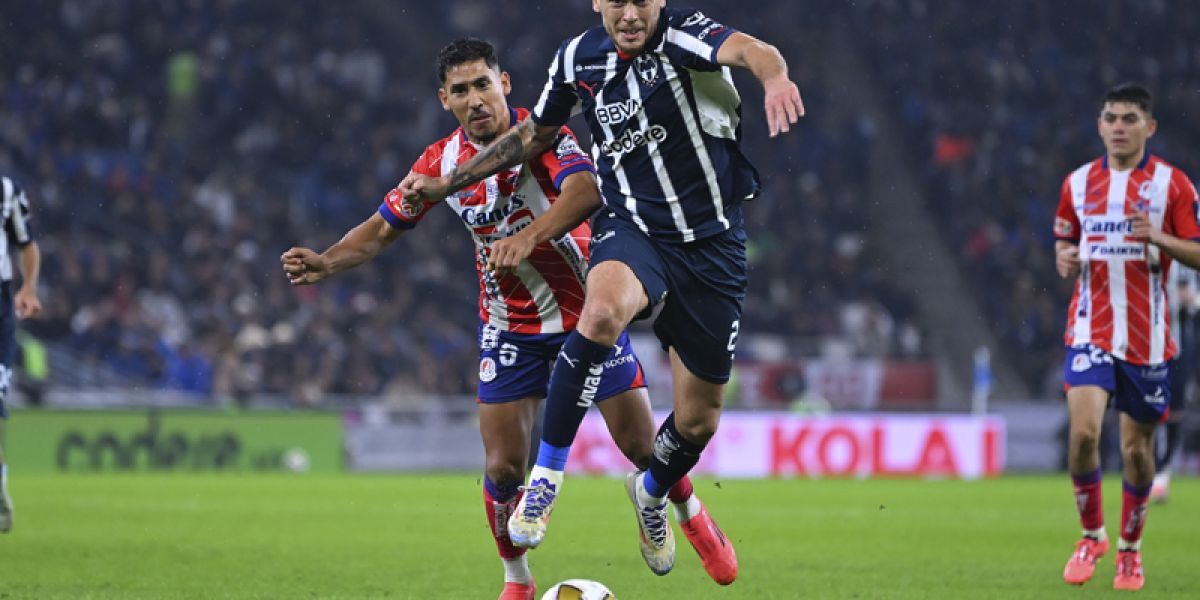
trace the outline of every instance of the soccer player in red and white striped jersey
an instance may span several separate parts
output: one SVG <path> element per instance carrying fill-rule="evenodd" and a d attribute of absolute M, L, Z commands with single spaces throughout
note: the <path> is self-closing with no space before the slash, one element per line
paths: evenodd
<path fill-rule="evenodd" d="M 486 516 L 506 573 L 501 600 L 532 600 L 537 594 L 524 549 L 513 545 L 508 533 L 508 519 L 520 500 L 537 406 L 546 395 L 551 365 L 577 321 L 582 308 L 591 230 L 585 219 L 601 205 L 591 160 L 583 154 L 570 130 L 563 126 L 549 150 L 446 198 L 444 203 L 462 220 L 475 241 L 476 269 L 480 285 L 479 421 L 486 457 L 483 491 Z M 508 107 L 509 77 L 500 70 L 493 46 L 477 39 L 461 39 L 448 44 L 439 55 L 440 99 L 445 109 L 453 113 L 461 126 L 449 136 L 429 146 L 412 168 L 417 173 L 433 176 L 448 173 L 528 116 L 528 111 Z M 291 248 L 280 257 L 285 273 L 294 285 L 312 284 L 368 261 L 418 223 L 434 204 L 407 202 L 398 191 L 390 192 L 374 215 L 320 255 L 308 248 Z M 622 334 L 603 362 L 593 398 L 624 455 L 640 469 L 649 465 L 654 428 L 642 371 L 627 334 Z M 507 269 L 493 269 L 491 251 L 504 240 L 528 246 L 518 262 Z M 671 488 L 670 497 L 679 510 L 694 511 L 699 502 L 687 477 Z M 552 204 L 557 207 L 552 216 L 531 227 L 534 219 L 548 212 Z"/>
<path fill-rule="evenodd" d="M 1121 451 L 1124 465 L 1122 514 L 1114 588 L 1139 589 L 1145 584 L 1139 548 L 1154 471 L 1153 432 L 1169 411 L 1170 384 L 1168 362 L 1177 350 L 1170 332 L 1166 277 L 1173 260 L 1194 268 L 1200 264 L 1200 227 L 1197 223 L 1197 192 L 1183 172 L 1146 151 L 1146 142 L 1156 131 L 1150 92 L 1140 86 L 1127 84 L 1113 88 L 1106 94 L 1097 125 L 1107 154 L 1074 170 L 1065 180 L 1055 222 L 1057 271 L 1065 278 L 1077 278 L 1068 314 L 1064 374 L 1070 421 L 1068 460 L 1084 534 L 1064 570 L 1064 580 L 1077 586 L 1091 579 L 1097 560 L 1107 552 L 1109 545 L 1103 523 L 1098 445 L 1104 412 L 1111 399 L 1120 412 Z"/>

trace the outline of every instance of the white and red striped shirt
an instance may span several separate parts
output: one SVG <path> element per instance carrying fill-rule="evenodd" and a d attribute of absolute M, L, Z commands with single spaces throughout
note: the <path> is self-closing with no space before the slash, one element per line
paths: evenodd
<path fill-rule="evenodd" d="M 1056 239 L 1078 243 L 1082 265 L 1068 313 L 1065 342 L 1069 346 L 1096 345 L 1120 360 L 1140 365 L 1157 365 L 1170 359 L 1177 351 L 1171 335 L 1166 285 L 1171 258 L 1164 252 L 1130 236 L 1132 229 L 1130 218 L 1135 212 L 1147 212 L 1153 226 L 1176 237 L 1200 241 L 1200 227 L 1196 218 L 1197 193 L 1185 173 L 1149 153 L 1136 168 L 1123 172 L 1110 169 L 1104 157 L 1077 168 L 1064 181 L 1054 227 Z"/>
<path fill-rule="evenodd" d="M 565 235 L 536 246 L 530 256 L 514 271 L 495 277 L 484 269 L 492 243 L 519 231 L 545 212 L 557 198 L 563 181 L 569 175 L 580 172 L 594 173 L 593 163 L 581 150 L 573 133 L 564 126 L 554 146 L 536 159 L 493 176 L 448 197 L 444 203 L 460 217 L 475 241 L 475 259 L 480 288 L 480 318 L 483 322 L 514 333 L 531 334 L 561 333 L 575 329 L 582 308 L 591 230 L 586 222 Z M 414 172 L 435 177 L 447 174 L 479 153 L 483 147 L 470 142 L 460 127 L 453 134 L 429 146 L 413 166 Z M 393 227 L 408 229 L 416 226 L 428 211 L 429 205 L 406 203 L 398 190 L 392 190 L 378 210 Z M 513 126 L 529 115 L 525 109 L 509 109 Z"/>

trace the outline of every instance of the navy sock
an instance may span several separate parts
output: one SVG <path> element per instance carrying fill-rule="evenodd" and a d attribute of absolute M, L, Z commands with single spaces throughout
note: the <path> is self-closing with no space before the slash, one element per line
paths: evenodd
<path fill-rule="evenodd" d="M 656 436 L 648 476 L 642 480 L 648 494 L 657 497 L 665 497 L 671 487 L 679 481 L 696 465 L 705 446 L 688 440 L 682 436 L 675 426 L 674 412 L 672 412 L 660 427 Z"/>
<path fill-rule="evenodd" d="M 483 485 L 492 500 L 501 503 L 506 503 L 516 496 L 519 490 L 519 484 L 512 484 L 501 487 L 496 484 L 485 473 Z"/>
<path fill-rule="evenodd" d="M 595 401 L 600 376 L 604 368 L 604 362 L 612 351 L 612 347 L 591 341 L 576 331 L 570 334 L 558 354 L 550 379 L 542 433 L 543 449 L 547 445 L 560 449 L 569 448 L 587 411 Z M 538 464 L 543 464 L 540 451 Z M 565 453 L 561 458 L 565 463 Z"/>

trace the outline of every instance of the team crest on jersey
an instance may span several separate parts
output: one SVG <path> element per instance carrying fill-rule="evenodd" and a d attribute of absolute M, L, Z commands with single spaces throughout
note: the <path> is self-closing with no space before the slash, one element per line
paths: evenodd
<path fill-rule="evenodd" d="M 646 86 L 653 86 L 658 80 L 660 68 L 658 62 L 652 55 L 646 54 L 642 54 L 635 59 L 633 67 L 642 83 Z"/>
<path fill-rule="evenodd" d="M 1138 190 L 1138 197 L 1143 200 L 1150 201 L 1158 191 L 1158 186 L 1154 180 L 1148 180 L 1140 183 Z"/>
<path fill-rule="evenodd" d="M 495 361 L 489 357 L 485 357 L 481 359 L 479 369 L 479 379 L 483 382 L 489 382 L 495 379 L 497 373 Z"/>
<path fill-rule="evenodd" d="M 1064 237 L 1070 237 L 1074 235 L 1074 225 L 1069 220 L 1056 216 L 1054 228 L 1054 232 L 1057 236 Z"/>

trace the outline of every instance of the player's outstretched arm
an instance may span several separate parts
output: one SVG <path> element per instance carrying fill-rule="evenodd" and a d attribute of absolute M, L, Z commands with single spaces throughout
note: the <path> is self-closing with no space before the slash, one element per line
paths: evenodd
<path fill-rule="evenodd" d="M 402 229 L 392 227 L 379 213 L 375 213 L 368 219 L 351 230 L 339 241 L 320 254 L 308 248 L 294 247 L 281 254 L 281 263 L 286 276 L 292 285 L 307 285 L 316 283 L 331 276 L 359 265 L 373 258 L 386 246 L 397 239 L 403 233 Z"/>
<path fill-rule="evenodd" d="M 771 137 L 788 132 L 791 124 L 795 124 L 806 112 L 797 86 L 789 79 L 786 62 L 776 47 L 741 32 L 735 32 L 718 48 L 717 61 L 720 65 L 745 68 L 751 71 L 762 84 L 765 92 L 765 108 Z"/>
<path fill-rule="evenodd" d="M 594 213 L 603 204 L 592 171 L 581 171 L 568 175 L 563 181 L 559 197 L 546 212 L 515 235 L 499 240 L 492 245 L 487 268 L 492 271 L 514 269 L 531 254 L 535 246 L 572 230 Z"/>
<path fill-rule="evenodd" d="M 557 138 L 560 128 L 556 126 L 540 126 L 527 118 L 516 126 L 511 128 L 474 157 L 445 176 L 435 177 L 412 173 L 403 179 L 398 188 L 406 200 L 426 202 L 438 202 L 453 193 L 476 183 L 494 174 L 522 163 L 540 154 L 550 147 Z"/>

